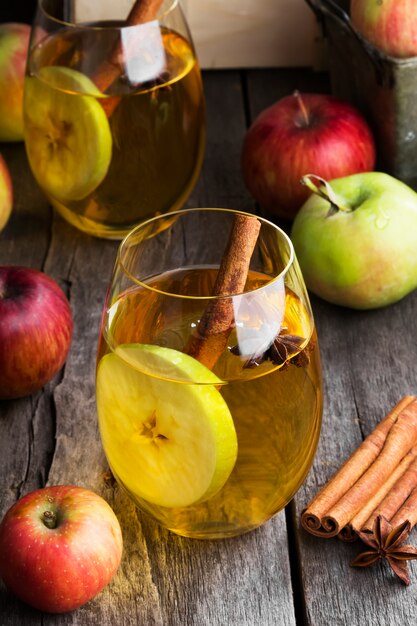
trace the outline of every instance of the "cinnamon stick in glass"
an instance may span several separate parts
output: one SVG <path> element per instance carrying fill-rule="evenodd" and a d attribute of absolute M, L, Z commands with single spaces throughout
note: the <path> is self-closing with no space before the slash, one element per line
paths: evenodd
<path fill-rule="evenodd" d="M 204 312 L 194 334 L 187 344 L 184 351 L 208 367 L 212 369 L 227 345 L 228 337 L 233 327 L 234 318 L 233 301 L 229 296 L 242 293 L 246 283 L 250 262 L 259 233 L 261 224 L 255 216 L 236 214 L 225 253 L 224 253 L 214 287 L 212 296 L 220 296 L 210 302 Z"/>
<path fill-rule="evenodd" d="M 404 456 L 410 451 L 417 442 L 417 399 L 413 396 L 405 396 L 390 412 L 386 417 L 363 442 L 328 483 L 307 506 L 301 514 L 301 523 L 305 529 L 316 536 L 327 537 L 336 536 L 361 509 L 389 477 L 399 464 Z"/>
<path fill-rule="evenodd" d="M 94 83 L 104 95 L 108 89 L 114 82 L 124 71 L 124 60 L 125 52 L 120 36 L 110 55 L 99 67 L 96 73 L 92 78 Z M 136 0 L 129 14 L 123 27 L 135 26 L 155 19 L 162 4 L 163 0 Z M 102 99 L 101 103 L 106 113 L 107 117 L 111 117 L 112 114 L 117 107 L 120 101 L 120 97 L 114 96 L 107 99 Z"/>

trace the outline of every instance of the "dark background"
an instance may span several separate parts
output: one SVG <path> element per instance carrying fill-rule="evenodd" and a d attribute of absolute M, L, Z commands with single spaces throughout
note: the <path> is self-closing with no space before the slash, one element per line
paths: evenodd
<path fill-rule="evenodd" d="M 32 23 L 36 6 L 36 0 L 0 0 L 0 22 L 19 22 Z"/>

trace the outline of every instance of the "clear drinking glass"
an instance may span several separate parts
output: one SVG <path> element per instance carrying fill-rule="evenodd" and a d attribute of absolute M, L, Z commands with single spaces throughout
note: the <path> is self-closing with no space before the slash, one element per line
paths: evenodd
<path fill-rule="evenodd" d="M 140 24 L 125 25 L 131 8 L 137 6 L 133 0 L 91 3 L 86 0 L 39 0 L 32 33 L 25 84 L 24 107 L 25 142 L 30 165 L 36 179 L 57 211 L 74 226 L 93 235 L 111 238 L 122 238 L 136 225 L 148 218 L 181 208 L 194 186 L 202 164 L 205 140 L 204 101 L 200 70 L 186 21 L 177 0 L 164 0 L 157 15 Z"/>
<path fill-rule="evenodd" d="M 121 244 L 105 304 L 98 347 L 96 390 L 101 440 L 113 474 L 139 508 L 167 528 L 180 535 L 199 538 L 214 538 L 238 535 L 260 525 L 284 507 L 299 488 L 311 465 L 320 433 L 322 406 L 322 385 L 319 352 L 311 307 L 290 239 L 277 226 L 259 217 L 260 229 L 243 292 L 227 296 L 213 296 L 214 285 L 236 216 L 245 215 L 228 209 L 190 209 L 152 219 L 133 230 Z M 197 352 L 191 348 L 203 335 L 200 320 L 222 321 L 231 312 L 230 323 L 211 336 L 209 350 Z"/>

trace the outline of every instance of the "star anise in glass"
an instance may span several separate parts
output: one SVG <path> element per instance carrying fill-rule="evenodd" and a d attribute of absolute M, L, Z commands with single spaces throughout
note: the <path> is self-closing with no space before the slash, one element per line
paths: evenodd
<path fill-rule="evenodd" d="M 244 364 L 243 368 L 252 368 L 257 367 L 265 361 L 269 359 L 276 365 L 283 365 L 290 361 L 298 367 L 306 367 L 310 360 L 306 348 L 300 352 L 300 346 L 305 342 L 305 338 L 295 335 L 282 333 L 277 336 L 273 342 L 265 352 L 258 356 L 249 358 Z M 240 356 L 239 346 L 235 346 L 230 349 L 233 354 Z"/>
<path fill-rule="evenodd" d="M 279 334 L 267 351 L 268 357 L 275 365 L 281 365 L 291 358 L 291 355 L 296 355 L 296 353 L 300 354 L 299 350 L 301 345 L 306 340 L 302 337 L 291 334 Z"/>
<path fill-rule="evenodd" d="M 411 528 L 411 523 L 407 520 L 394 528 L 383 515 L 378 515 L 375 520 L 372 531 L 373 532 L 359 531 L 358 536 L 370 549 L 361 553 L 351 562 L 351 566 L 358 567 L 365 567 L 370 566 L 382 559 L 385 559 L 391 567 L 394 573 L 407 585 L 411 582 L 406 561 L 409 560 L 417 559 L 417 549 L 410 545 L 402 545 L 409 535 Z"/>

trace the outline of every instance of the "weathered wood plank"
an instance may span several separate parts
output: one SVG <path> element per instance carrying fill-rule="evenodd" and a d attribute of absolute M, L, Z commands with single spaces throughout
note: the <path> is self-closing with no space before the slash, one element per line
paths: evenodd
<path fill-rule="evenodd" d="M 280 514 L 262 528 L 245 536 L 228 541 L 200 542 L 176 537 L 139 514 L 116 486 L 102 479 L 106 466 L 98 435 L 94 394 L 94 363 L 100 316 L 116 248 L 116 243 L 97 240 L 78 232 L 51 213 L 30 175 L 21 146 L 12 149 L 11 166 L 21 194 L 9 226 L 0 236 L 0 262 L 23 263 L 44 269 L 63 286 L 70 300 L 74 316 L 74 338 L 64 372 L 43 391 L 30 399 L 0 404 L 0 478 L 2 490 L 0 501 L 2 513 L 21 494 L 44 484 L 75 483 L 101 493 L 115 509 L 122 526 L 125 548 L 122 566 L 111 585 L 97 598 L 73 613 L 57 616 L 44 615 L 23 606 L 0 586 L 0 601 L 3 607 L 2 624 L 107 624 L 183 626 L 272 625 L 294 626 L 295 622 L 284 513 Z M 209 125 L 206 160 L 200 181 L 188 202 L 189 206 L 226 206 L 251 210 L 253 206 L 240 178 L 240 144 L 246 125 L 239 72 L 221 72 L 205 75 Z"/>
<path fill-rule="evenodd" d="M 415 373 L 416 345 L 404 345 L 402 338 L 413 323 L 417 302 L 417 294 L 413 294 L 400 303 L 387 309 L 368 313 L 348 312 L 313 300 L 322 353 L 325 382 L 325 408 L 321 441 L 312 471 L 296 499 L 296 525 L 303 507 L 340 464 L 351 453 L 361 440 L 403 395 L 417 392 Z M 323 624 L 324 615 L 331 623 L 342 624 L 345 614 L 349 612 L 351 623 L 367 625 L 377 623 L 383 626 L 394 623 L 411 624 L 415 622 L 417 614 L 415 604 L 409 601 L 416 586 L 415 580 L 407 591 L 386 568 L 379 565 L 367 570 L 349 568 L 349 562 L 361 549 L 359 544 L 344 545 L 338 540 L 318 540 L 299 529 L 298 533 L 309 621 L 313 625 Z M 415 565 L 411 562 L 412 579 L 417 573 Z M 417 535 L 413 532 L 410 542 L 415 544 Z"/>
<path fill-rule="evenodd" d="M 393 577 L 387 568 L 379 565 L 367 570 L 350 569 L 349 562 L 361 549 L 359 544 L 344 544 L 338 540 L 321 540 L 310 536 L 299 527 L 300 511 L 376 424 L 403 395 L 417 392 L 416 370 L 417 354 L 417 342 L 408 339 L 414 327 L 417 307 L 417 292 L 398 303 L 388 308 L 370 312 L 358 312 L 333 306 L 313 297 L 312 304 L 317 326 L 323 366 L 325 408 L 320 442 L 312 470 L 294 500 L 294 524 L 302 574 L 307 623 L 313 626 L 356 624 L 363 626 L 387 626 L 393 623 L 414 624 L 417 618 L 417 607 L 411 599 L 415 594 L 416 581 L 407 589 Z M 248 87 L 252 116 L 296 88 L 302 91 L 328 92 L 327 77 L 308 72 L 284 72 L 249 72 Z M 417 578 L 417 566 L 411 562 L 412 577 Z M 410 539 L 415 545 L 417 534 L 415 530 Z"/>
<path fill-rule="evenodd" d="M 149 552 L 164 608 L 164 625 L 220 626 L 231 625 L 288 626 L 294 624 L 293 608 L 288 599 L 287 542 L 283 513 L 260 528 L 242 537 L 219 541 L 195 541 L 178 537 L 161 530 L 152 533 L 150 527 L 146 533 L 150 537 Z"/>

